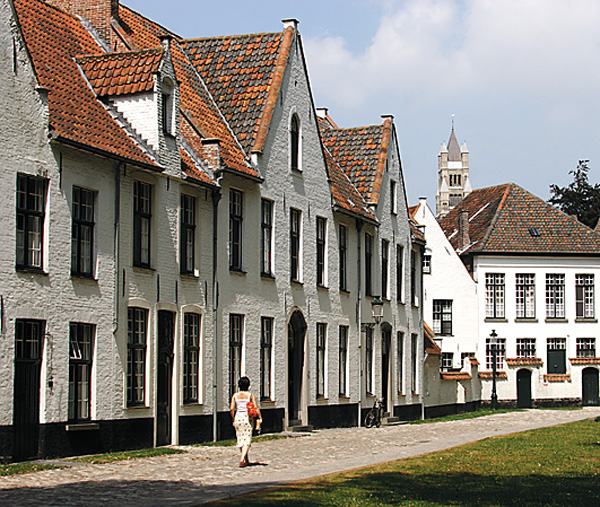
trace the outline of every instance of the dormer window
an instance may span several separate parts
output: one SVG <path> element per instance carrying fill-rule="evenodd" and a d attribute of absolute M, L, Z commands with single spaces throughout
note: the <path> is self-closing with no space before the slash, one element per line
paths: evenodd
<path fill-rule="evenodd" d="M 300 121 L 298 115 L 294 114 L 291 119 L 290 132 L 290 165 L 292 169 L 297 171 L 301 170 L 300 165 Z"/>
<path fill-rule="evenodd" d="M 162 84 L 162 109 L 161 113 L 162 129 L 165 134 L 173 135 L 173 121 L 174 113 L 173 115 L 174 103 L 174 88 L 173 84 L 169 79 L 165 78 Z"/>

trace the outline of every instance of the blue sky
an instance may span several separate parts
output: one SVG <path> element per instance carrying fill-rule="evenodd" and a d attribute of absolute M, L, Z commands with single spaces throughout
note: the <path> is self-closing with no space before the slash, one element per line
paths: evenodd
<path fill-rule="evenodd" d="M 281 19 L 293 17 L 299 20 L 316 107 L 325 106 L 339 126 L 347 127 L 380 123 L 382 114 L 394 114 L 410 204 L 415 204 L 422 195 L 434 209 L 437 184 L 437 156 L 442 141 L 448 141 L 453 113 L 458 143 L 466 141 L 470 151 L 471 183 L 476 188 L 513 181 L 546 200 L 549 196 L 549 184 L 565 185 L 571 181 L 568 171 L 576 166 L 578 159 L 590 159 L 590 181 L 599 182 L 600 155 L 600 3 L 595 0 L 279 0 L 259 1 L 123 0 L 125 4 L 184 37 L 195 37 L 281 31 Z"/>

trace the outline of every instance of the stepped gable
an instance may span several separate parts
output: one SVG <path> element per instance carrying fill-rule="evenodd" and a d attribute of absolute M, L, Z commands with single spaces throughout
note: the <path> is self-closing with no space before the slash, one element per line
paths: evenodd
<path fill-rule="evenodd" d="M 78 62 L 95 92 L 98 96 L 114 96 L 154 91 L 155 83 L 154 76 L 159 71 L 165 51 L 163 47 L 139 51 L 108 53 L 77 58 Z"/>
<path fill-rule="evenodd" d="M 377 222 L 377 218 L 369 209 L 366 202 L 347 176 L 326 148 L 325 147 L 324 153 L 328 171 L 331 191 L 335 206 L 347 213 L 375 222 Z"/>
<path fill-rule="evenodd" d="M 48 102 L 50 129 L 56 139 L 78 146 L 91 148 L 121 158 L 158 169 L 157 165 L 117 124 L 89 87 L 79 69 L 75 59 L 85 55 L 102 55 L 101 49 L 78 19 L 39 0 L 14 0 L 14 5 L 19 25 L 29 52 L 39 84 L 48 90 Z"/>
<path fill-rule="evenodd" d="M 160 38 L 167 36 L 174 37 L 171 46 L 171 54 L 179 86 L 182 115 L 186 117 L 188 122 L 193 128 L 182 131 L 182 135 L 189 135 L 196 138 L 185 138 L 189 145 L 193 146 L 197 145 L 199 140 L 208 138 L 220 140 L 220 159 L 227 169 L 255 178 L 261 178 L 257 172 L 250 163 L 248 157 L 218 108 L 201 77 L 189 60 L 179 43 L 182 39 L 176 36 L 164 28 L 121 4 L 119 12 L 120 18 L 129 27 L 128 36 L 133 46 L 146 49 L 156 48 L 161 43 Z"/>
<path fill-rule="evenodd" d="M 458 250 L 458 224 L 461 211 L 467 210 L 469 219 L 469 235 L 471 243 L 461 254 L 468 253 L 583 255 L 600 255 L 600 234 L 580 223 L 577 219 L 566 214 L 534 195 L 513 183 L 475 190 L 445 217 L 439 223 L 455 249 Z"/>
<path fill-rule="evenodd" d="M 190 60 L 203 77 L 204 81 L 246 152 L 258 149 L 259 131 L 264 116 L 269 114 L 268 109 L 275 105 L 281 79 L 277 79 L 278 74 L 283 75 L 295 29 L 290 27 L 281 33 L 269 33 L 183 40 L 181 44 Z M 269 122 L 270 116 L 263 120 Z"/>
<path fill-rule="evenodd" d="M 386 118 L 382 125 L 337 129 L 331 128 L 321 129 L 320 133 L 324 144 L 358 190 L 364 197 L 367 202 L 376 204 L 378 201 L 385 164 L 389 142 L 391 137 L 391 119 Z"/>

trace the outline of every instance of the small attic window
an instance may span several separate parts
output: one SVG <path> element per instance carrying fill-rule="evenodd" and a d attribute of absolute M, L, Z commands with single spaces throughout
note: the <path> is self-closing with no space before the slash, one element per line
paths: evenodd
<path fill-rule="evenodd" d="M 173 115 L 174 103 L 174 87 L 172 82 L 167 78 L 165 78 L 162 83 L 162 105 L 161 116 L 163 132 L 170 135 L 173 135 L 173 121 L 174 113 Z"/>
<path fill-rule="evenodd" d="M 297 114 L 293 114 L 291 119 L 290 128 L 290 166 L 292 170 L 301 171 L 300 162 L 300 121 Z"/>
<path fill-rule="evenodd" d="M 529 232 L 531 237 L 539 237 L 540 235 L 540 233 L 538 229 L 536 228 L 529 228 Z"/>

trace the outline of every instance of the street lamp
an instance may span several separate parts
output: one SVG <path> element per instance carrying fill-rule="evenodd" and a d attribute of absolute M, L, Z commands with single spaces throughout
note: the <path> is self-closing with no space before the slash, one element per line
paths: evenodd
<path fill-rule="evenodd" d="M 492 410 L 497 410 L 497 395 L 496 386 L 497 364 L 497 333 L 493 329 L 490 335 L 489 342 L 491 348 L 492 356 L 492 378 L 493 382 L 492 386 L 491 403 Z"/>
<path fill-rule="evenodd" d="M 372 306 L 372 315 L 374 320 L 376 324 L 380 323 L 383 317 L 383 310 L 384 304 L 382 300 L 378 297 L 375 297 L 371 304 Z"/>

